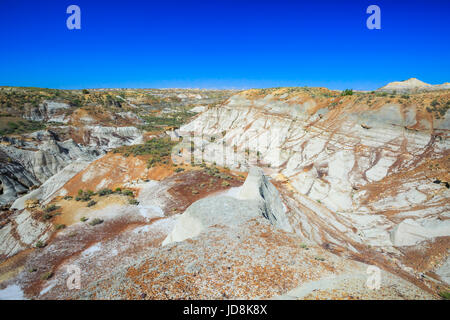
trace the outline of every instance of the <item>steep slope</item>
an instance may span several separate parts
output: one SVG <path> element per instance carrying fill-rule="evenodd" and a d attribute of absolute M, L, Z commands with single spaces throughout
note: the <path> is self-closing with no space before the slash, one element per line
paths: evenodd
<path fill-rule="evenodd" d="M 265 180 L 261 170 L 252 168 L 244 185 L 235 191 L 199 200 L 191 205 L 177 220 L 172 231 L 163 243 L 163 247 L 157 250 L 150 250 L 131 265 L 125 266 L 114 273 L 112 277 L 104 277 L 81 291 L 78 297 L 85 299 L 257 299 L 282 297 L 303 298 L 312 291 L 312 287 L 319 289 L 330 298 L 349 298 L 353 299 L 374 298 L 433 299 L 432 295 L 397 277 L 382 271 L 384 289 L 378 291 L 369 289 L 366 284 L 367 278 L 367 265 L 341 258 L 313 244 L 306 245 L 303 238 L 281 229 L 287 226 L 279 223 L 285 213 L 282 208 L 275 215 L 279 219 L 273 219 L 267 215 L 266 208 L 280 199 L 277 193 L 267 194 L 265 190 L 270 189 L 270 182 Z"/>
<path fill-rule="evenodd" d="M 185 139 L 185 160 L 191 159 L 187 144 L 193 143 L 195 148 L 193 154 L 197 162 L 205 161 L 243 170 L 253 163 L 260 165 L 278 181 L 277 185 L 287 207 L 289 220 L 297 233 L 336 252 L 342 252 L 364 261 L 373 260 L 397 272 L 407 272 L 413 279 L 422 277 L 413 264 L 405 265 L 407 257 L 399 248 L 414 245 L 433 245 L 436 239 L 443 238 L 448 241 L 450 236 L 449 203 L 449 141 L 450 115 L 448 110 L 450 91 L 416 94 L 408 97 L 358 93 L 350 96 L 342 96 L 336 92 L 318 88 L 306 88 L 300 89 L 278 88 L 269 90 L 250 90 L 234 96 L 223 106 L 207 110 L 179 130 Z M 437 246 L 436 262 L 426 270 L 432 278 L 439 279 L 433 272 L 443 263 L 448 255 L 448 245 Z M 443 109 L 437 114 L 429 111 L 434 100 Z M 426 285 L 435 286 L 433 279 Z"/>

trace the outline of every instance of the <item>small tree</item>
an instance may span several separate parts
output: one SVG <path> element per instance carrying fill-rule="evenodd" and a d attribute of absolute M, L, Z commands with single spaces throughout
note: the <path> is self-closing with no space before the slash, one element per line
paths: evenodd
<path fill-rule="evenodd" d="M 341 96 L 353 95 L 353 90 L 351 89 L 345 89 L 341 94 Z"/>

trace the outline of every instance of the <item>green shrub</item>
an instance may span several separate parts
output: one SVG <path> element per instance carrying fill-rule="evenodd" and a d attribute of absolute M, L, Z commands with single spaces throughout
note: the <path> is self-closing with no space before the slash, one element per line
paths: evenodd
<path fill-rule="evenodd" d="M 81 222 L 85 222 L 89 219 L 85 217 L 81 217 L 83 218 L 80 218 L 80 219 Z"/>
<path fill-rule="evenodd" d="M 99 196 L 103 196 L 112 194 L 114 192 L 110 189 L 103 189 L 99 191 L 98 194 Z"/>
<path fill-rule="evenodd" d="M 326 260 L 322 257 L 318 256 L 313 259 L 320 261 L 324 261 Z"/>
<path fill-rule="evenodd" d="M 40 130 L 45 129 L 46 125 L 43 123 L 34 121 L 22 120 L 17 120 L 17 118 L 13 117 L 6 117 L 12 120 L 10 121 L 0 123 L 0 135 L 18 134 L 32 132 Z"/>
<path fill-rule="evenodd" d="M 53 215 L 49 213 L 45 213 L 43 216 L 44 219 L 47 220 L 51 219 L 53 216 Z"/>
<path fill-rule="evenodd" d="M 41 275 L 41 279 L 43 280 L 47 280 L 51 278 L 53 275 L 54 274 L 50 271 L 48 272 L 47 272 Z"/>
<path fill-rule="evenodd" d="M 48 214 L 49 213 L 54 211 L 60 208 L 54 204 L 51 205 L 47 206 L 45 210 Z"/>
<path fill-rule="evenodd" d="M 63 224 L 56 224 L 55 227 L 56 230 L 60 230 L 65 228 L 67 226 Z"/>
<path fill-rule="evenodd" d="M 62 199 L 67 200 L 71 200 L 74 198 L 71 196 L 66 196 Z"/>
<path fill-rule="evenodd" d="M 125 189 L 127 190 L 123 190 L 121 193 L 124 195 L 133 197 L 134 195 L 133 191 L 131 190 Z"/>
<path fill-rule="evenodd" d="M 346 90 L 342 91 L 341 96 L 353 95 L 353 90 L 351 89 L 344 89 Z"/>
<path fill-rule="evenodd" d="M 177 173 L 185 171 L 185 169 L 183 168 L 178 168 L 176 169 L 175 170 L 176 174 Z"/>
<path fill-rule="evenodd" d="M 92 195 L 95 193 L 91 191 L 84 192 L 83 190 L 79 190 L 78 192 L 78 196 L 74 199 L 77 201 L 85 201 L 83 202 L 90 201 L 91 199 L 91 195 Z"/>
<path fill-rule="evenodd" d="M 97 218 L 93 219 L 89 224 L 92 226 L 94 226 L 100 224 L 104 222 L 104 220 Z"/>
<path fill-rule="evenodd" d="M 35 246 L 38 248 L 43 248 L 45 246 L 45 242 L 44 244 L 43 242 L 39 240 L 39 241 L 36 242 Z"/>
<path fill-rule="evenodd" d="M 440 292 L 439 293 L 439 294 L 442 298 L 446 300 L 450 300 L 450 291 L 442 291 Z"/>
<path fill-rule="evenodd" d="M 129 204 L 134 205 L 139 205 L 139 201 L 138 201 L 135 199 L 129 199 Z"/>
<path fill-rule="evenodd" d="M 95 206 L 97 203 L 96 201 L 92 200 L 86 205 L 89 207 Z"/>

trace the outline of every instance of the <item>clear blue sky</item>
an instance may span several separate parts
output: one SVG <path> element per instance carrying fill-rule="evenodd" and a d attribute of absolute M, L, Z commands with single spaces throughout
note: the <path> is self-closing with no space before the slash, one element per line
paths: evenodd
<path fill-rule="evenodd" d="M 72 0 L 46 1 L 0 0 L 0 85 L 33 86 L 58 88 L 131 87 L 179 87 L 234 88 L 289 86 L 324 86 L 335 89 L 375 89 L 391 81 L 416 77 L 426 82 L 434 84 L 450 81 L 450 1 L 380 0 L 360 1 L 208 0 L 201 1 L 143 0 L 114 1 Z M 66 29 L 66 9 L 71 3 L 81 7 L 82 29 L 74 31 Z M 366 9 L 372 3 L 381 7 L 381 30 L 367 30 L 366 25 Z"/>

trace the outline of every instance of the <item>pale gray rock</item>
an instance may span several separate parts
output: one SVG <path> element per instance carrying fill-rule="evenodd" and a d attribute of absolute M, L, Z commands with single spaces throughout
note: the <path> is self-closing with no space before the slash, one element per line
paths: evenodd
<path fill-rule="evenodd" d="M 244 184 L 240 189 L 237 197 L 223 196 L 208 197 L 197 201 L 190 206 L 178 219 L 174 229 L 164 241 L 163 246 L 172 242 L 178 242 L 198 235 L 207 228 L 213 225 L 238 226 L 249 219 L 262 216 L 268 220 L 275 226 L 286 231 L 293 231 L 284 213 L 283 205 L 278 192 L 265 176 L 260 168 L 252 167 Z"/>
<path fill-rule="evenodd" d="M 448 256 L 444 263 L 435 271 L 436 274 L 440 276 L 441 280 L 447 284 L 448 285 L 450 285 L 450 256 Z"/>
<path fill-rule="evenodd" d="M 440 221 L 436 219 L 427 219 L 422 221 L 418 221 L 410 219 L 405 219 L 394 228 L 391 233 L 391 238 L 394 246 L 410 246 L 415 245 L 423 241 L 442 236 L 450 236 L 450 220 Z"/>
<path fill-rule="evenodd" d="M 64 123 L 68 122 L 65 111 L 71 108 L 68 104 L 52 101 L 44 101 L 36 107 L 32 108 L 25 113 L 24 118 L 29 120 L 36 121 L 46 121 Z"/>
<path fill-rule="evenodd" d="M 47 203 L 59 194 L 57 193 L 64 185 L 66 183 L 79 172 L 85 169 L 90 163 L 90 161 L 76 160 L 58 172 L 50 178 L 43 183 L 38 189 L 32 191 L 24 196 L 19 198 L 12 204 L 11 208 L 21 210 L 25 208 L 25 202 L 28 200 L 39 200 L 43 204 Z"/>
<path fill-rule="evenodd" d="M 276 188 L 272 185 L 264 174 L 262 169 L 257 167 L 251 167 L 247 178 L 238 195 L 238 199 L 244 199 L 256 201 L 259 206 L 263 216 L 267 219 L 274 225 L 286 231 L 291 232 L 292 229 L 285 214 L 285 210 L 279 194 Z"/>
<path fill-rule="evenodd" d="M 34 246 L 39 240 L 43 243 L 48 240 L 52 231 L 51 223 L 47 223 L 41 222 L 33 218 L 31 214 L 28 210 L 24 210 L 16 213 L 11 217 L 12 222 L 8 224 L 0 230 L 0 256 L 10 257 L 27 248 Z"/>
<path fill-rule="evenodd" d="M 0 193 L 0 204 L 10 204 L 19 196 L 27 192 L 33 187 L 37 187 L 73 162 L 79 159 L 88 162 L 95 160 L 103 151 L 93 147 L 87 147 L 76 144 L 73 140 L 69 140 L 62 142 L 57 141 L 58 137 L 53 132 L 39 131 L 31 135 L 37 140 L 33 142 L 20 142 L 12 139 L 11 144 L 7 145 L 0 144 L 0 160 L 3 164 L 0 168 L 0 178 L 2 189 Z"/>
<path fill-rule="evenodd" d="M 88 139 L 89 140 L 85 141 L 87 145 L 95 147 L 103 147 L 105 151 L 111 149 L 125 145 L 130 145 L 143 143 L 143 136 L 141 131 L 135 127 L 115 127 L 93 126 L 85 126 L 83 129 L 89 133 Z"/>

